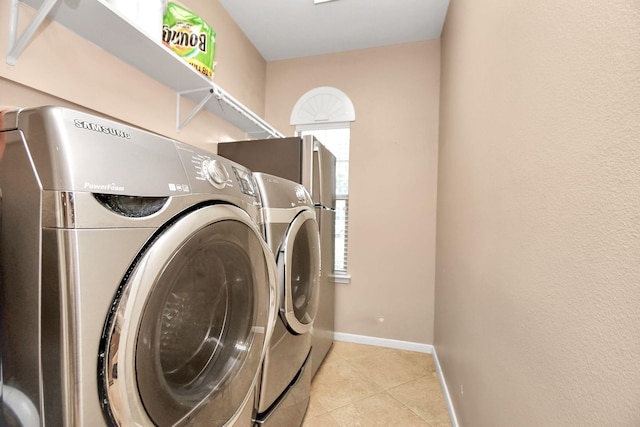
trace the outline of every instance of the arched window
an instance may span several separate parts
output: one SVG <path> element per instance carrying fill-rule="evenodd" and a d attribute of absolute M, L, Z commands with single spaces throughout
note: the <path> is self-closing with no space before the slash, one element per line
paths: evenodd
<path fill-rule="evenodd" d="M 348 262 L 348 254 L 347 249 L 348 233 L 349 167 L 350 125 L 355 119 L 355 112 L 352 102 L 344 92 L 332 87 L 318 87 L 304 94 L 298 101 L 294 107 L 291 116 L 291 124 L 296 126 L 296 134 L 301 135 L 313 135 L 336 156 L 336 186 L 335 249 L 334 258 L 336 281 L 341 282 L 349 282 L 349 277 L 347 272 Z"/>

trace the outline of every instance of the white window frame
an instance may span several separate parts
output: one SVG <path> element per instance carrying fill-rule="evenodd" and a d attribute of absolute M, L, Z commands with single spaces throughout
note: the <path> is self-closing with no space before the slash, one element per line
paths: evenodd
<path fill-rule="evenodd" d="M 335 195 L 336 205 L 338 201 L 344 201 L 346 204 L 346 212 L 343 251 L 343 258 L 342 263 L 345 267 L 345 269 L 341 270 L 334 269 L 333 281 L 336 283 L 350 283 L 351 277 L 348 273 L 348 215 L 349 193 L 336 193 Z M 296 135 L 299 136 L 304 132 L 322 130 L 349 129 L 350 134 L 350 122 L 332 122 L 330 123 L 303 125 L 296 126 Z M 338 245 L 337 232 L 334 236 L 334 243 L 337 250 Z M 337 251 L 334 251 L 334 265 L 337 257 Z M 321 144 L 323 142 L 321 138 L 320 140 Z M 351 139 L 349 135 L 349 140 Z"/>
<path fill-rule="evenodd" d="M 301 96 L 293 108 L 290 119 L 290 124 L 296 127 L 296 136 L 305 131 L 351 128 L 350 123 L 355 121 L 355 112 L 353 104 L 347 95 L 336 87 L 322 86 L 310 90 Z M 345 270 L 335 271 L 334 282 L 339 283 L 350 283 L 351 278 L 348 272 L 348 205 L 349 193 L 345 195 L 336 195 L 336 200 L 346 200 L 346 217 L 344 247 L 344 260 Z M 335 252 L 334 254 L 334 265 L 335 263 Z"/>

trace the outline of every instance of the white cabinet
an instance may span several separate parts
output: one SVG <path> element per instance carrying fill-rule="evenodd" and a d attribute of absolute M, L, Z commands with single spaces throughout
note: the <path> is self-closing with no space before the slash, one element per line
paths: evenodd
<path fill-rule="evenodd" d="M 7 62 L 14 65 L 19 56 L 46 17 L 61 24 L 82 37 L 88 40 L 176 92 L 176 127 L 178 131 L 202 108 L 214 113 L 254 137 L 259 138 L 282 137 L 283 135 L 209 79 L 199 73 L 183 60 L 164 46 L 161 41 L 150 38 L 137 27 L 122 16 L 103 0 L 12 0 L 12 13 L 9 38 L 10 46 Z M 18 16 L 20 3 L 27 4 L 38 11 L 35 18 L 22 34 L 18 34 Z M 182 96 L 198 104 L 194 110 L 186 114 L 180 112 L 180 100 Z"/>

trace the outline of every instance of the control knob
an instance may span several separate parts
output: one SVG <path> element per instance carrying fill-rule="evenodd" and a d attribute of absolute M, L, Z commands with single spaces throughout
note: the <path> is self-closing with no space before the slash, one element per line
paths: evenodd
<path fill-rule="evenodd" d="M 208 180 L 217 187 L 220 186 L 224 186 L 228 182 L 229 178 L 229 174 L 223 163 L 217 160 L 209 160 L 211 161 L 206 161 L 203 165 L 204 172 Z"/>

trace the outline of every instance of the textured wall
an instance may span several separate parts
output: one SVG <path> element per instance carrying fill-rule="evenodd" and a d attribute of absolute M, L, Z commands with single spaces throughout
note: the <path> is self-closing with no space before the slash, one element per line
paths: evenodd
<path fill-rule="evenodd" d="M 336 330 L 345 333 L 431 344 L 433 340 L 433 300 L 435 257 L 435 222 L 440 54 L 440 40 L 426 41 L 289 60 L 268 62 L 267 70 L 266 119 L 286 134 L 293 134 L 294 129 L 289 124 L 291 112 L 298 99 L 309 90 L 319 86 L 333 86 L 345 92 L 354 104 L 357 119 L 352 124 L 350 160 L 349 267 L 352 278 L 351 284 L 336 284 Z M 378 317 L 385 317 L 381 324 Z"/>
<path fill-rule="evenodd" d="M 589 1 L 550 0 L 536 1 L 452 0 L 442 40 L 442 69 L 438 199 L 435 344 L 462 427 L 532 426 L 640 426 L 640 4 L 639 0 Z"/>
<path fill-rule="evenodd" d="M 202 110 L 179 134 L 176 130 L 176 93 L 71 32 L 59 24 L 46 21 L 13 67 L 6 64 L 10 10 L 10 0 L 0 0 L 0 83 L 5 89 L 0 92 L 0 103 L 29 107 L 53 102 L 61 105 L 80 106 L 195 145 L 206 146 L 221 140 L 243 139 L 246 134 L 211 113 Z M 184 0 L 184 4 L 200 14 L 218 34 L 216 57 L 218 65 L 214 81 L 238 100 L 260 115 L 264 114 L 264 100 L 266 72 L 266 62 L 217 1 L 199 0 Z M 35 13 L 31 7 L 21 6 L 20 34 L 24 30 Z M 195 105 L 183 99 L 182 106 L 182 118 L 186 116 Z"/>

